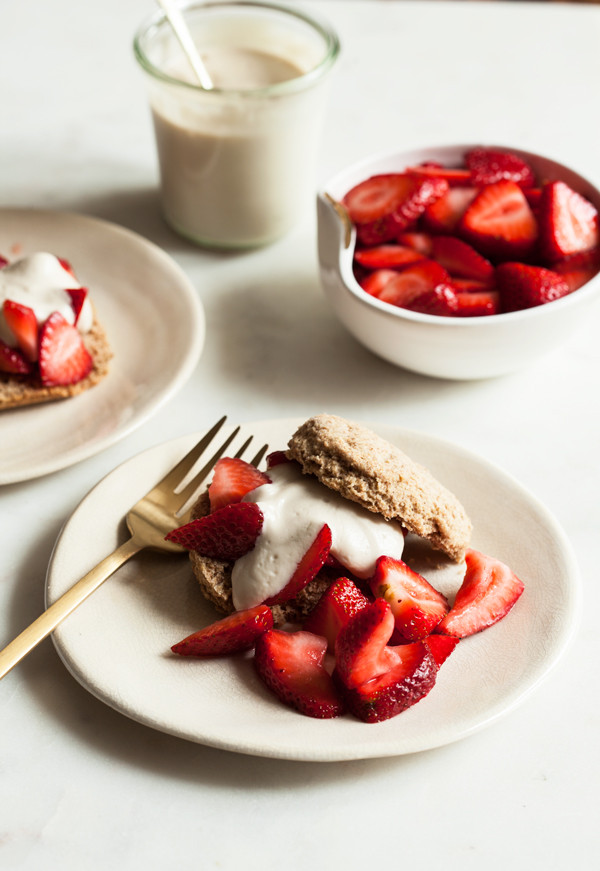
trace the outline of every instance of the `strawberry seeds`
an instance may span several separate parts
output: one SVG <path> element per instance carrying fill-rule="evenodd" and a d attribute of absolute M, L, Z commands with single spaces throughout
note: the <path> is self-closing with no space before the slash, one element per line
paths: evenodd
<path fill-rule="evenodd" d="M 434 162 L 406 168 L 404 172 L 373 175 L 347 192 L 342 201 L 356 230 L 357 245 L 354 254 L 354 275 L 363 290 L 383 302 L 409 310 L 440 316 L 467 317 L 501 314 L 545 304 L 570 294 L 591 279 L 600 269 L 598 211 L 592 203 L 561 180 L 540 180 L 525 160 L 513 153 L 476 147 L 465 155 L 464 166 L 450 169 Z"/>

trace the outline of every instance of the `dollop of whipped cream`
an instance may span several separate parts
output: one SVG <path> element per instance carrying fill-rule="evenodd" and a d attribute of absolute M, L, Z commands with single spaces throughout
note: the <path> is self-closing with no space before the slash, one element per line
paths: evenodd
<path fill-rule="evenodd" d="M 331 554 L 359 578 L 368 578 L 373 574 L 377 557 L 384 555 L 400 559 L 404 548 L 404 537 L 400 523 L 387 520 L 346 499 L 311 476 L 304 475 L 297 463 L 284 463 L 269 469 L 268 474 L 272 482 L 261 486 L 246 495 L 242 501 L 258 503 L 264 516 L 263 528 L 254 549 L 235 562 L 232 574 L 233 605 L 238 610 L 254 607 L 280 592 L 287 584 L 304 554 L 324 524 L 329 526 L 332 536 Z"/>
<path fill-rule="evenodd" d="M 57 257 L 50 253 L 38 252 L 15 261 L 0 269 L 0 339 L 13 348 L 17 345 L 14 335 L 7 324 L 2 311 L 4 300 L 8 299 L 30 308 L 34 311 L 39 326 L 54 312 L 58 311 L 71 324 L 75 323 L 75 316 L 68 290 L 81 288 L 80 284 L 68 270 L 64 268 Z M 89 298 L 86 297 L 77 322 L 78 332 L 85 333 L 91 329 L 93 322 L 93 311 Z"/>

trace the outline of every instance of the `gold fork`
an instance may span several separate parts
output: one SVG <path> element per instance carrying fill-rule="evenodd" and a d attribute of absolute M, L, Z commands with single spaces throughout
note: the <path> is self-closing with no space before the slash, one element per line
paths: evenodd
<path fill-rule="evenodd" d="M 232 432 L 204 465 L 190 480 L 186 480 L 225 422 L 225 415 L 203 437 L 159 482 L 127 512 L 126 521 L 130 537 L 70 588 L 0 652 L 0 679 L 45 638 L 75 609 L 125 562 L 145 548 L 174 553 L 183 553 L 183 547 L 165 540 L 165 534 L 189 520 L 192 499 L 216 463 L 239 433 L 240 426 Z M 257 466 L 269 447 L 265 444 L 250 462 Z M 253 440 L 250 435 L 234 456 L 241 458 Z"/>

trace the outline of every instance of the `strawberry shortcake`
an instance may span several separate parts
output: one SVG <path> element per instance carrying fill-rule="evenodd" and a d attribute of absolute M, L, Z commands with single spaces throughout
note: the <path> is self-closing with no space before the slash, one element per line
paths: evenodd
<path fill-rule="evenodd" d="M 97 319 L 86 288 L 82 286 L 68 262 L 48 252 L 38 252 L 11 262 L 0 258 L 0 410 L 30 405 L 73 396 L 93 386 L 107 374 L 111 352 L 105 332 Z"/>

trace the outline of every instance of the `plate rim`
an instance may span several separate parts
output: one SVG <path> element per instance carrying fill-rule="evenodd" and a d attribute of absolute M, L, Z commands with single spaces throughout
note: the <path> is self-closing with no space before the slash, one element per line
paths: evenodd
<path fill-rule="evenodd" d="M 35 479 L 69 467 L 98 454 L 129 435 L 148 420 L 181 389 L 191 376 L 198 363 L 204 346 L 206 331 L 206 322 L 204 308 L 198 294 L 191 281 L 180 265 L 160 246 L 133 230 L 105 219 L 77 212 L 30 207 L 0 207 L 0 220 L 7 222 L 11 220 L 52 220 L 58 216 L 62 219 L 88 225 L 92 229 L 100 228 L 105 232 L 121 237 L 127 243 L 148 249 L 178 277 L 177 288 L 188 309 L 188 314 L 193 323 L 191 333 L 192 338 L 175 375 L 169 383 L 147 400 L 136 414 L 121 423 L 101 438 L 74 446 L 64 453 L 40 462 L 32 468 L 15 471 L 10 468 L 0 469 L 0 486 L 15 484 Z M 20 409 L 5 409 L 0 414 L 0 428 L 3 415 Z M 44 403 L 38 407 L 48 409 L 52 403 Z M 27 410 L 35 413 L 36 406 L 32 405 Z"/>
<path fill-rule="evenodd" d="M 422 746 L 399 749 L 397 737 L 371 745 L 365 740 L 345 746 L 336 752 L 296 746 L 268 747 L 254 741 L 233 740 L 188 734 L 185 730 L 155 719 L 151 722 L 139 712 L 133 712 L 93 687 L 79 671 L 70 651 L 62 648 L 59 631 L 52 635 L 53 644 L 68 672 L 93 696 L 119 713 L 145 726 L 181 739 L 222 750 L 260 757 L 292 761 L 331 762 L 402 756 L 437 748 L 463 739 L 498 721 L 516 708 L 529 697 L 554 669 L 574 638 L 581 619 L 582 589 L 580 571 L 572 545 L 558 520 L 539 498 L 512 475 L 490 460 L 448 439 L 406 427 L 382 423 L 364 423 L 378 432 L 400 434 L 427 439 L 429 443 L 450 448 L 466 460 L 473 458 L 503 478 L 534 506 L 557 538 L 562 555 L 569 568 L 570 605 L 565 614 L 559 638 L 537 671 L 536 678 L 523 686 L 499 709 L 449 737 L 443 732 L 436 741 L 428 741 Z M 102 478 L 83 498 L 67 520 L 56 541 L 47 570 L 45 584 L 45 598 L 48 605 L 53 601 L 50 591 L 53 562 L 69 524 L 88 500 L 92 501 L 98 489 L 114 476 L 117 480 L 129 464 L 168 449 L 179 443 L 189 442 L 203 434 L 203 430 L 166 440 L 150 447 L 127 459 Z M 293 417 L 250 422 L 242 424 L 250 431 L 258 426 L 274 425 L 295 428 L 304 418 Z M 363 727 L 371 730 L 374 725 L 357 723 Z M 320 723 L 336 723 L 332 720 Z"/>

